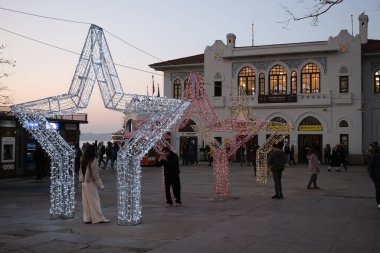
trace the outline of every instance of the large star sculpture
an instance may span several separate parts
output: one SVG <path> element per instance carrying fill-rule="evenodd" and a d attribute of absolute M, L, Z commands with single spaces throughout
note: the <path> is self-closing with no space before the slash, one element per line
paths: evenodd
<path fill-rule="evenodd" d="M 117 155 L 118 217 L 118 225 L 135 225 L 141 223 L 141 171 L 140 160 L 143 156 L 181 117 L 189 105 L 189 101 L 124 93 L 107 44 L 102 28 L 95 25 L 91 25 L 68 93 L 25 103 L 13 105 L 12 109 L 22 124 L 42 146 L 47 152 L 51 160 L 51 205 L 50 212 L 51 216 L 58 216 L 66 218 L 74 217 L 75 202 L 74 195 L 75 195 L 74 166 L 75 153 L 73 148 L 49 125 L 47 119 L 60 115 L 70 115 L 87 108 L 95 83 L 99 86 L 103 102 L 106 108 L 124 113 L 135 113 L 147 115 L 149 119 L 141 126 L 132 139 L 128 140 L 119 151 Z"/>

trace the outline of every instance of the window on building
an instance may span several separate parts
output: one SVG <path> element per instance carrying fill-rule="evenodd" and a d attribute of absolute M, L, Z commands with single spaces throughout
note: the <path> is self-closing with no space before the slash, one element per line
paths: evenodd
<path fill-rule="evenodd" d="M 374 92 L 376 93 L 380 93 L 380 69 L 379 69 L 375 72 L 374 79 Z"/>
<path fill-rule="evenodd" d="M 265 77 L 264 73 L 260 73 L 259 78 L 259 94 L 261 95 L 265 95 Z"/>
<path fill-rule="evenodd" d="M 320 71 L 319 67 L 315 64 L 311 63 L 305 65 L 302 69 L 301 74 L 301 79 L 302 83 L 301 88 L 301 93 L 320 93 Z"/>
<path fill-rule="evenodd" d="M 340 120 L 339 127 L 348 127 L 348 122 L 346 120 L 342 120 L 341 122 Z"/>
<path fill-rule="evenodd" d="M 130 132 L 133 131 L 133 121 L 134 120 L 130 119 L 126 122 L 125 127 L 124 129 L 126 130 L 126 132 Z"/>
<path fill-rule="evenodd" d="M 286 120 L 281 117 L 275 117 L 270 121 L 282 123 L 287 123 Z"/>
<path fill-rule="evenodd" d="M 286 71 L 284 67 L 279 65 L 276 65 L 270 70 L 269 75 L 269 94 L 271 95 L 286 94 L 287 86 L 287 76 Z"/>
<path fill-rule="evenodd" d="M 239 72 L 238 79 L 238 87 L 241 87 L 242 89 L 246 94 L 247 95 L 253 95 L 255 92 L 255 73 L 253 69 L 249 67 L 245 67 Z"/>
<path fill-rule="evenodd" d="M 176 79 L 173 84 L 173 98 L 181 98 L 182 92 L 181 83 L 180 79 Z"/>
<path fill-rule="evenodd" d="M 339 87 L 340 93 L 348 93 L 349 89 L 348 84 L 349 80 L 348 76 L 340 76 L 339 79 Z"/>
<path fill-rule="evenodd" d="M 340 144 L 343 144 L 344 145 L 346 150 L 346 154 L 348 154 L 349 150 L 349 135 L 347 134 L 340 134 Z"/>
<path fill-rule="evenodd" d="M 215 81 L 214 84 L 214 95 L 215 97 L 222 96 L 222 82 L 220 81 Z"/>
<path fill-rule="evenodd" d="M 296 71 L 292 71 L 291 76 L 291 94 L 297 94 L 297 75 Z"/>

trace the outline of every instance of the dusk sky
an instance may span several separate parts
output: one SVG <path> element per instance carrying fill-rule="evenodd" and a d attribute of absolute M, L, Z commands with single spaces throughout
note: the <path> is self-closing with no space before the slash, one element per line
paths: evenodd
<path fill-rule="evenodd" d="M 252 22 L 254 22 L 254 45 L 264 45 L 327 40 L 331 36 L 336 36 L 342 28 L 352 32 L 351 15 L 353 15 L 353 33 L 358 34 L 358 16 L 364 11 L 369 17 L 369 39 L 380 39 L 380 0 L 346 0 L 320 17 L 318 25 L 313 27 L 308 20 L 293 22 L 288 25 L 288 29 L 283 29 L 281 22 L 289 18 L 281 6 L 286 6 L 298 16 L 307 12 L 307 8 L 317 1 L 305 0 L 303 4 L 298 0 L 236 0 L 232 1 L 218 0 L 194 0 L 190 1 L 172 0 L 114 0 L 110 1 L 100 0 L 0 0 L 0 43 L 6 47 L 3 51 L 1 57 L 16 60 L 16 66 L 12 68 L 0 66 L 0 71 L 13 74 L 7 78 L 2 78 L 1 82 L 11 90 L 16 104 L 67 93 L 79 58 L 76 54 L 50 47 L 8 32 L 6 30 L 68 50 L 81 53 L 90 25 L 41 18 L 5 10 L 1 8 L 56 18 L 96 24 L 121 38 L 133 46 L 127 44 L 106 33 L 106 37 L 114 62 L 146 71 L 154 72 L 155 84 L 159 83 L 161 94 L 163 93 L 162 72 L 155 72 L 147 65 L 158 62 L 203 53 L 205 48 L 216 40 L 226 41 L 226 34 L 233 33 L 237 36 L 236 46 L 252 46 Z M 88 108 L 83 111 L 88 114 L 89 124 L 81 126 L 82 132 L 109 133 L 122 127 L 123 114 L 104 109 L 99 90 L 96 85 Z M 125 93 L 146 94 L 148 85 L 149 95 L 152 91 L 152 74 L 128 68 L 116 67 Z"/>

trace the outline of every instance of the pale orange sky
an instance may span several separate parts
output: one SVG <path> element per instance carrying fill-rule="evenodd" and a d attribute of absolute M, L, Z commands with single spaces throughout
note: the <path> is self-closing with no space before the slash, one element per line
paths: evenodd
<path fill-rule="evenodd" d="M 320 19 L 319 26 L 312 26 L 306 21 L 291 23 L 287 31 L 278 22 L 288 18 L 280 3 L 301 14 L 305 12 L 304 6 L 296 1 L 281 0 L 275 1 L 249 0 L 237 0 L 233 1 L 213 0 L 176 1 L 172 0 L 143 0 L 139 1 L 125 0 L 106 1 L 102 0 L 68 0 L 64 1 L 48 0 L 0 0 L 0 7 L 51 17 L 93 23 L 111 32 L 124 40 L 156 57 L 154 58 L 106 34 L 107 40 L 114 62 L 136 68 L 154 72 L 148 65 L 163 60 L 168 60 L 202 53 L 207 45 L 213 44 L 215 40 L 225 41 L 226 33 L 234 33 L 237 37 L 237 46 L 250 46 L 252 42 L 252 23 L 254 19 L 254 45 L 280 44 L 284 43 L 327 40 L 329 36 L 336 36 L 341 29 L 347 29 L 351 34 L 351 13 L 353 17 L 353 33 L 358 34 L 358 17 L 364 10 L 369 17 L 369 39 L 380 39 L 380 13 L 378 0 L 359 1 L 355 0 L 346 0 L 341 6 L 332 9 Z M 17 61 L 16 67 L 10 70 L 14 75 L 0 81 L 12 90 L 15 98 L 15 104 L 67 93 L 79 58 L 77 55 L 39 44 L 0 29 L 0 43 L 6 46 L 2 56 Z M 0 27 L 80 54 L 90 25 L 77 24 L 34 17 L 11 12 L 0 9 L 1 20 Z M 88 107 L 83 112 L 88 113 L 89 124 L 81 127 L 81 132 L 109 133 L 121 127 L 123 114 L 104 109 L 98 87 L 96 86 Z M 131 93 L 146 94 L 147 84 L 151 93 L 152 74 L 116 66 L 124 92 Z M 155 84 L 159 83 L 163 92 L 161 71 L 155 75 Z M 314 0 L 304 1 L 314 3 Z"/>

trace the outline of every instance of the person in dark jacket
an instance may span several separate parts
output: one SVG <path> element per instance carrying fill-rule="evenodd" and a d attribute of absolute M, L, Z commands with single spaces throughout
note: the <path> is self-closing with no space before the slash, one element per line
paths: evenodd
<path fill-rule="evenodd" d="M 36 149 L 34 155 L 34 156 L 36 167 L 36 179 L 39 180 L 40 180 L 45 177 L 45 170 L 44 166 L 45 160 L 45 156 L 44 151 L 41 145 L 39 144 L 36 145 Z"/>
<path fill-rule="evenodd" d="M 165 189 L 167 206 L 170 207 L 174 204 L 171 197 L 170 189 L 172 186 L 173 194 L 176 200 L 175 199 L 176 206 L 181 206 L 182 202 L 181 201 L 181 186 L 179 174 L 180 174 L 179 162 L 179 158 L 177 154 L 172 151 L 168 147 L 164 147 L 162 151 L 163 151 L 163 155 L 160 156 L 157 166 L 163 166 L 164 168 Z"/>
<path fill-rule="evenodd" d="M 373 149 L 372 153 L 371 151 L 371 159 L 369 163 L 368 168 L 369 176 L 373 182 L 375 186 L 376 197 L 377 207 L 379 211 L 380 209 L 380 147 L 378 146 L 376 146 Z"/>
<path fill-rule="evenodd" d="M 285 163 L 286 161 L 284 152 L 280 149 L 279 149 L 277 144 L 273 144 L 273 149 L 270 151 L 268 159 L 268 164 L 273 175 L 274 182 L 275 186 L 275 195 L 271 197 L 274 199 L 283 199 L 282 185 L 281 181 L 282 173 L 285 167 Z"/>

